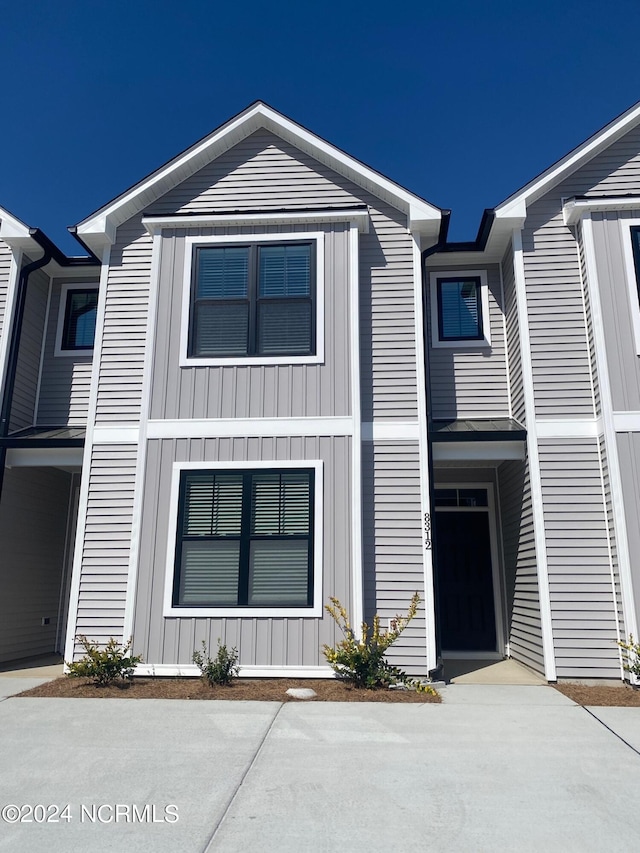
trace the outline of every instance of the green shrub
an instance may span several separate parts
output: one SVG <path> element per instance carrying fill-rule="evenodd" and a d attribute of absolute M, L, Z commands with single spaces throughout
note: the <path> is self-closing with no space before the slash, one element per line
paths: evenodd
<path fill-rule="evenodd" d="M 229 651 L 226 645 L 222 645 L 218 638 L 218 649 L 215 659 L 210 658 L 206 643 L 202 641 L 203 652 L 194 651 L 192 660 L 200 669 L 203 678 L 210 686 L 217 685 L 229 685 L 233 678 L 238 676 L 239 670 L 237 649 L 233 648 Z"/>
<path fill-rule="evenodd" d="M 374 616 L 372 628 L 363 622 L 361 628 L 361 638 L 357 639 L 350 624 L 347 612 L 338 599 L 332 598 L 325 608 L 339 627 L 344 637 L 335 647 L 323 645 L 323 652 L 329 664 L 339 678 L 350 683 L 355 687 L 372 689 L 399 684 L 413 685 L 412 680 L 399 668 L 390 664 L 385 658 L 385 653 L 398 638 L 416 614 L 420 599 L 417 591 L 413 596 L 406 616 L 397 616 L 392 619 L 390 629 L 386 631 L 380 631 L 380 619 L 378 615 Z"/>
<path fill-rule="evenodd" d="M 630 635 L 628 641 L 619 641 L 618 644 L 622 650 L 622 658 L 624 670 L 633 674 L 636 678 L 640 679 L 640 642 L 635 642 L 633 635 Z"/>
<path fill-rule="evenodd" d="M 85 635 L 79 635 L 75 637 L 85 650 L 86 654 L 81 660 L 67 664 L 68 676 L 90 678 L 96 686 L 106 686 L 119 679 L 130 680 L 137 664 L 142 662 L 142 656 L 130 655 L 132 638 L 122 647 L 112 636 L 102 650 L 97 643 L 89 641 Z"/>

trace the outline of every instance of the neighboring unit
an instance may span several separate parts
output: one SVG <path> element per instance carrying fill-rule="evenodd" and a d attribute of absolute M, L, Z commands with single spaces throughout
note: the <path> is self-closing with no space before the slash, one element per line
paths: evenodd
<path fill-rule="evenodd" d="M 89 258 L 66 258 L 43 236 L 0 209 L 0 367 L 2 382 L 0 536 L 0 662 L 57 651 L 72 659 L 78 633 L 99 641 L 132 636 L 140 673 L 197 674 L 191 656 L 202 640 L 238 647 L 243 675 L 331 676 L 320 648 L 339 639 L 324 606 L 332 595 L 345 604 L 355 625 L 379 612 L 385 625 L 419 591 L 422 607 L 388 657 L 412 675 L 424 675 L 455 658 L 493 660 L 511 656 L 548 678 L 622 678 L 618 640 L 638 631 L 640 571 L 630 557 L 640 548 L 640 106 L 636 106 L 484 217 L 475 243 L 447 243 L 448 213 L 422 200 L 259 101 L 72 229 Z"/>

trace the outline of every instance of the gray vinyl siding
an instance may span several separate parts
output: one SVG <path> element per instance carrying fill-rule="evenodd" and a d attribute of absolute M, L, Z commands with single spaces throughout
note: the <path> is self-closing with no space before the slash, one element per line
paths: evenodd
<path fill-rule="evenodd" d="M 428 339 L 429 343 L 428 360 L 431 388 L 432 417 L 436 418 L 505 417 L 509 415 L 509 407 L 502 297 L 499 266 L 490 264 L 487 269 L 491 347 L 464 348 L 453 345 L 449 347 L 432 347 L 431 343 L 437 333 L 437 318 L 431 317 L 431 293 L 426 301 Z M 449 274 L 450 270 L 440 269 L 436 266 L 428 271 Z M 479 268 L 475 265 L 470 267 L 456 267 L 456 272 Z"/>
<path fill-rule="evenodd" d="M 634 303 L 630 301 L 624 255 L 622 223 L 629 219 L 640 219 L 640 209 L 617 213 L 593 213 L 593 232 L 598 281 L 612 401 L 614 411 L 640 411 L 640 360 L 636 352 L 632 316 L 640 311 L 635 282 L 631 282 L 634 289 Z M 625 228 L 623 237 L 630 240 L 629 230 Z"/>
<path fill-rule="evenodd" d="M 52 284 L 43 360 L 41 385 L 37 408 L 37 423 L 44 425 L 62 425 L 81 426 L 86 424 L 93 357 L 92 353 L 76 352 L 72 355 L 56 356 L 55 351 L 56 334 L 65 306 L 61 304 L 61 287 L 65 280 L 56 278 Z M 98 285 L 97 281 L 85 283 Z M 68 281 L 78 282 L 77 278 Z"/>
<path fill-rule="evenodd" d="M 122 639 L 130 555 L 137 452 L 137 445 L 97 445 L 93 447 L 89 479 L 87 513 L 82 546 L 82 562 L 76 631 L 100 642 L 106 642 L 111 637 Z"/>
<path fill-rule="evenodd" d="M 505 307 L 506 349 L 508 364 L 508 374 L 511 415 L 522 424 L 526 426 L 526 419 L 522 370 L 522 361 L 514 265 L 513 252 L 513 247 L 510 242 L 503 258 L 502 269 Z"/>
<path fill-rule="evenodd" d="M 0 342 L 6 333 L 4 322 L 5 318 L 8 294 L 9 281 L 11 273 L 11 267 L 12 255 L 11 251 L 7 245 L 0 241 Z"/>
<path fill-rule="evenodd" d="M 107 287 L 102 344 L 99 355 L 99 371 L 96 416 L 96 426 L 107 425 L 114 423 L 136 425 L 140 418 L 148 313 L 152 247 L 152 240 L 137 216 L 118 228 L 116 241 L 111 250 Z"/>
<path fill-rule="evenodd" d="M 367 442 L 362 447 L 363 481 L 364 580 L 365 618 L 370 625 L 375 612 L 381 617 L 382 628 L 386 628 L 390 618 L 406 612 L 413 593 L 418 592 L 422 601 L 418 614 L 387 654 L 388 661 L 415 676 L 426 676 L 426 658 L 424 604 L 425 599 L 420 484 L 419 447 L 415 443 Z"/>
<path fill-rule="evenodd" d="M 594 402 L 594 410 L 597 418 L 602 415 L 602 403 L 600 389 L 600 379 L 598 373 L 598 367 L 593 320 L 593 312 L 590 286 L 587 273 L 582 224 L 581 222 L 576 229 L 576 237 L 578 245 L 582 286 L 584 297 L 586 326 L 592 377 Z"/>
<path fill-rule="evenodd" d="M 607 530 L 608 535 L 614 592 L 615 606 L 620 637 L 626 637 L 625 621 L 621 587 L 616 530 L 612 493 L 609 470 L 608 455 L 604 437 L 600 436 L 598 440 L 601 463 L 603 489 L 605 506 Z"/>
<path fill-rule="evenodd" d="M 544 675 L 544 662 L 533 514 L 528 467 L 526 462 L 509 461 L 502 463 L 498 469 L 498 476 L 505 573 L 505 591 L 507 618 L 506 629 L 512 657 Z"/>
<path fill-rule="evenodd" d="M 0 662 L 54 652 L 64 562 L 71 475 L 55 468 L 7 468 L 5 473 L 0 514 L 0 541 L 2 545 L 2 569 L 0 603 Z M 48 625 L 42 626 L 43 617 L 50 620 Z"/>
<path fill-rule="evenodd" d="M 640 566 L 637 556 L 640 552 L 640 432 L 625 432 L 616 434 L 624 503 L 624 509 L 629 551 L 631 558 L 631 570 L 635 612 L 637 620 L 640 623 Z"/>
<path fill-rule="evenodd" d="M 303 618 L 234 616 L 233 609 L 226 618 L 167 618 L 162 615 L 166 573 L 169 521 L 169 501 L 174 461 L 202 462 L 204 467 L 215 467 L 216 462 L 232 461 L 247 462 L 248 468 L 253 460 L 273 460 L 275 468 L 280 460 L 322 460 L 324 485 L 323 565 L 315 569 L 323 572 L 322 604 L 327 603 L 330 596 L 337 597 L 349 611 L 352 605 L 351 552 L 351 438 L 285 437 L 274 438 L 165 439 L 148 441 L 141 544 L 134 627 L 135 647 L 148 663 L 190 664 L 193 652 L 204 639 L 209 648 L 216 649 L 218 637 L 224 645 L 238 647 L 240 665 L 284 667 L 321 666 L 327 665 L 321 650 L 323 642 L 332 645 L 342 636 L 326 613 L 320 618 Z M 175 547 L 175 531 L 171 529 L 171 548 Z"/>
<path fill-rule="evenodd" d="M 553 636 L 558 678 L 594 677 L 621 678 L 617 644 L 616 613 L 607 535 L 607 524 L 597 439 L 574 439 L 539 440 L 539 452 Z"/>
<path fill-rule="evenodd" d="M 10 421 L 10 430 L 17 430 L 34 424 L 38 380 L 40 369 L 44 328 L 49 286 L 49 279 L 43 271 L 37 269 L 29 279 L 16 373 Z"/>
<path fill-rule="evenodd" d="M 325 231 L 325 274 L 324 289 L 325 307 L 324 337 L 325 357 L 323 364 L 243 366 L 240 359 L 229 359 L 228 366 L 179 367 L 179 357 L 184 275 L 185 230 L 166 232 L 162 239 L 161 269 L 155 342 L 155 350 L 151 405 L 151 417 L 155 419 L 201 418 L 239 418 L 345 416 L 351 414 L 351 396 L 349 363 L 350 323 L 348 273 L 349 263 L 349 227 L 339 223 L 333 226 L 316 226 L 243 229 L 190 229 L 190 235 L 231 234 L 247 241 L 252 233 L 272 233 L 277 241 L 279 232 L 295 230 L 302 239 L 308 231 Z"/>

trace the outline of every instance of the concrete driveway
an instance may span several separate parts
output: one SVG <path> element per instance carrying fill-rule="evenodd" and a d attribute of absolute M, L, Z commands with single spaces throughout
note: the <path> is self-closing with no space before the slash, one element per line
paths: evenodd
<path fill-rule="evenodd" d="M 640 788 L 640 709 L 582 709 L 550 687 L 454 685 L 443 688 L 443 705 L 201 702 L 193 701 L 10 698 L 0 702 L 0 850 L 99 853 L 106 851 L 346 851 L 511 851 L 622 851 L 637 850 L 637 792 Z"/>

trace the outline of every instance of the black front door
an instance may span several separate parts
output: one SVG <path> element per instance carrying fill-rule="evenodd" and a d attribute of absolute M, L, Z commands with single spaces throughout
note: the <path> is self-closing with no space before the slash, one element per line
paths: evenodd
<path fill-rule="evenodd" d="M 441 645 L 443 651 L 496 651 L 496 638 L 493 582 L 488 512 L 460 511 L 436 511 L 437 558 L 438 562 L 438 587 Z"/>

